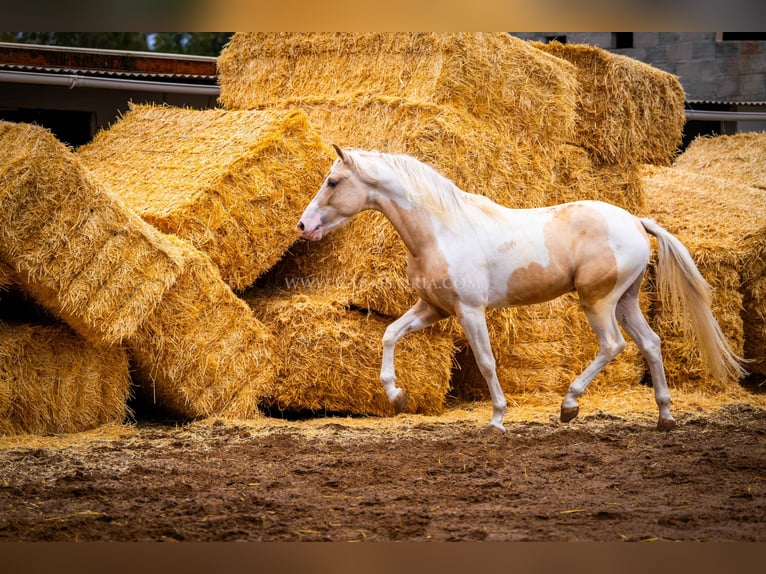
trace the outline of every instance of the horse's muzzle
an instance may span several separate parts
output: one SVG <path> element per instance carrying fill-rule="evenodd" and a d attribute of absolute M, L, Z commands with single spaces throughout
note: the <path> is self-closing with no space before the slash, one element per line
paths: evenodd
<path fill-rule="evenodd" d="M 324 231 L 321 218 L 317 217 L 304 217 L 298 222 L 297 227 L 304 238 L 315 241 L 321 239 Z"/>

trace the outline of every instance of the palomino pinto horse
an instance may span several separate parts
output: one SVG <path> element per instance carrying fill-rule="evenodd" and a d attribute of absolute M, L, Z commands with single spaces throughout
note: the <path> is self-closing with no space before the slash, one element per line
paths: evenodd
<path fill-rule="evenodd" d="M 451 315 L 456 315 L 472 348 L 477 364 L 489 387 L 493 408 L 490 429 L 502 430 L 507 404 L 498 380 L 485 317 L 486 308 L 525 305 L 547 301 L 576 289 L 582 307 L 599 341 L 598 357 L 571 384 L 561 407 L 561 421 L 566 422 L 578 415 L 578 400 L 592 379 L 626 346 L 617 320 L 639 347 L 648 364 L 659 411 L 658 429 L 668 430 L 674 427 L 659 341 L 638 307 L 639 288 L 650 256 L 649 233 L 657 238 L 659 247 L 658 288 L 661 297 L 684 315 L 695 331 L 703 357 L 712 375 L 720 380 L 742 373 L 741 360 L 732 352 L 710 310 L 710 289 L 683 244 L 651 219 L 640 219 L 613 205 L 595 201 L 581 201 L 538 209 L 509 209 L 479 195 L 464 192 L 432 168 L 408 156 L 335 148 L 338 156 L 320 190 L 307 207 L 297 225 L 306 239 L 317 240 L 362 210 L 382 211 L 397 231 L 408 249 L 408 277 L 419 298 L 415 306 L 388 327 L 383 338 L 383 356 L 380 377 L 388 397 L 399 413 L 405 407 L 406 395 L 395 385 L 394 350 L 399 338 Z"/>

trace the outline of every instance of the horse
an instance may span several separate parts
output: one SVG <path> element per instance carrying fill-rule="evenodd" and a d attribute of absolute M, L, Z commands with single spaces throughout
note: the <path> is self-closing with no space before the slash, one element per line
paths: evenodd
<path fill-rule="evenodd" d="M 407 398 L 405 392 L 396 386 L 394 355 L 396 344 L 405 334 L 425 328 L 449 316 L 456 315 L 491 394 L 492 412 L 488 430 L 506 431 L 502 422 L 508 406 L 499 382 L 486 322 L 486 309 L 540 303 L 574 291 L 600 346 L 596 357 L 571 384 L 561 404 L 560 420 L 566 424 L 579 414 L 579 400 L 594 377 L 625 348 L 626 343 L 617 322 L 636 343 L 647 363 L 659 412 L 657 430 L 671 430 L 677 424 L 670 411 L 671 399 L 665 375 L 659 336 L 651 329 L 639 306 L 638 295 L 651 253 L 650 234 L 658 243 L 657 286 L 660 299 L 693 328 L 707 371 L 719 381 L 744 374 L 743 360 L 733 352 L 711 311 L 711 289 L 682 242 L 650 218 L 640 218 L 612 204 L 588 199 L 539 208 L 519 209 L 506 208 L 481 195 L 465 192 L 435 169 L 409 155 L 341 148 L 333 143 L 337 156 L 320 188 L 303 212 L 297 227 L 304 239 L 317 241 L 363 210 L 376 210 L 384 214 L 401 237 L 408 252 L 407 278 L 420 299 L 406 313 L 390 324 L 384 332 L 380 381 L 397 414 L 405 409 Z"/>

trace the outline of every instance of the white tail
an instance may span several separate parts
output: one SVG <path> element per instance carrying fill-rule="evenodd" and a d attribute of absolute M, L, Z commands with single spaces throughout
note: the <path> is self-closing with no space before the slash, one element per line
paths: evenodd
<path fill-rule="evenodd" d="M 656 284 L 661 302 L 672 309 L 675 317 L 682 317 L 685 330 L 690 324 L 698 342 L 703 360 L 710 374 L 718 381 L 723 381 L 744 376 L 746 372 L 742 365 L 744 361 L 734 353 L 712 313 L 711 306 L 711 287 L 700 273 L 686 247 L 674 236 L 651 219 L 640 219 L 646 231 L 657 238 L 659 249 Z"/>

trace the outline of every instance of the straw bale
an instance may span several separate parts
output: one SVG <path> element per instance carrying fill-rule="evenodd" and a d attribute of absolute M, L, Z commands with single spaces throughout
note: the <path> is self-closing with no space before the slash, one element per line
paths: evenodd
<path fill-rule="evenodd" d="M 34 433 L 41 434 L 79 432 L 107 423 L 122 423 L 128 413 L 126 405 L 130 390 L 127 355 L 120 346 L 102 347 L 93 345 L 63 325 L 10 324 L 0 320 L 0 434 Z"/>
<path fill-rule="evenodd" d="M 622 207 L 634 213 L 643 208 L 643 188 L 641 176 L 641 165 L 632 163 L 622 164 L 595 163 L 583 147 L 566 144 L 561 146 L 554 170 L 554 176 L 549 189 L 549 198 L 540 205 L 548 205 L 583 199 L 599 199 Z"/>
<path fill-rule="evenodd" d="M 760 132 L 740 133 L 728 136 L 703 136 L 695 138 L 682 154 L 675 159 L 674 166 L 693 172 L 711 176 L 764 190 L 766 190 L 766 133 Z"/>
<path fill-rule="evenodd" d="M 255 315 L 272 329 L 280 343 L 281 370 L 271 391 L 264 399 L 265 406 L 282 411 L 306 411 L 385 416 L 393 415 L 393 411 L 379 379 L 382 356 L 382 336 L 391 319 L 373 313 L 350 308 L 346 295 L 332 289 L 299 291 L 294 289 L 268 290 L 253 289 L 244 294 Z M 396 350 L 397 383 L 408 395 L 407 411 L 425 414 L 438 414 L 442 412 L 449 385 L 453 348 L 451 337 L 437 329 L 431 328 L 423 331 L 409 334 L 400 341 Z"/>
<path fill-rule="evenodd" d="M 497 376 L 511 406 L 536 395 L 552 394 L 562 399 L 569 386 L 598 354 L 598 344 L 596 336 L 590 327 L 574 293 L 546 303 L 516 308 L 490 309 L 487 314 L 488 329 L 496 362 Z M 627 348 L 590 384 L 588 392 L 596 395 L 607 390 L 611 392 L 627 389 L 639 383 L 646 372 L 643 359 L 636 345 L 626 336 Z M 486 382 L 479 371 L 469 345 L 459 332 L 454 331 L 457 342 L 457 369 L 453 372 L 452 394 L 459 399 L 472 400 L 489 398 Z M 642 296 L 642 308 L 647 306 L 647 296 Z"/>
<path fill-rule="evenodd" d="M 208 257 L 176 238 L 169 236 L 167 241 L 172 241 L 185 257 L 184 268 L 173 286 L 166 291 L 161 302 L 138 330 L 127 341 L 136 370 L 134 377 L 141 387 L 142 393 L 170 413 L 183 418 L 193 418 L 217 415 L 243 419 L 259 416 L 258 402 L 261 395 L 271 384 L 277 372 L 276 342 L 270 330 L 253 316 L 249 308 L 221 279 L 217 270 Z"/>
<path fill-rule="evenodd" d="M 703 275 L 713 288 L 713 313 L 736 353 L 742 355 L 745 348 L 745 340 L 762 340 L 762 332 L 745 332 L 745 324 L 753 324 L 764 308 L 746 307 L 742 287 L 755 268 L 756 277 L 763 274 L 763 255 L 766 242 L 766 207 L 762 199 L 762 192 L 735 182 L 698 174 L 675 168 L 654 168 L 644 179 L 647 206 L 646 213 L 677 236 L 688 248 Z M 714 384 L 705 376 L 694 339 L 684 337 L 684 326 L 675 324 L 670 310 L 663 309 L 659 302 L 655 302 L 653 324 L 663 341 L 664 355 L 669 381 L 678 384 L 688 381 L 691 385 L 703 383 L 707 386 Z M 748 347 L 755 348 L 751 342 Z"/>
<path fill-rule="evenodd" d="M 594 46 L 552 42 L 548 44 L 531 43 L 541 50 L 572 63 L 576 68 L 576 76 L 582 87 L 577 107 L 578 115 L 575 138 L 571 142 L 586 148 L 599 163 L 625 164 L 630 163 L 651 163 L 668 166 L 681 143 L 685 116 L 684 107 L 685 95 L 678 77 L 626 56 L 614 54 Z"/>
<path fill-rule="evenodd" d="M 161 231 L 178 235 L 209 255 L 218 267 L 224 280 L 235 290 L 243 289 L 274 264 L 298 236 L 295 225 L 304 207 L 319 186 L 334 157 L 332 149 L 309 124 L 305 114 L 297 110 L 261 111 L 194 110 L 165 106 L 135 105 L 122 119 L 77 152 L 85 166 L 130 208 Z"/>
<path fill-rule="evenodd" d="M 160 233 L 144 222 L 98 185 L 70 150 L 45 129 L 32 125 L 0 122 L 0 144 L 5 151 L 0 161 L 0 259 L 12 268 L 21 286 L 47 308 L 91 341 L 104 344 L 120 343 L 143 323 L 180 272 L 181 265 L 174 250 L 168 248 Z"/>
<path fill-rule="evenodd" d="M 519 139 L 532 144 L 564 143 L 573 131 L 575 104 L 579 87 L 570 64 L 542 53 L 523 41 L 503 33 L 236 33 L 218 59 L 221 104 L 230 109 L 262 108 L 283 102 L 361 99 L 369 97 L 393 97 L 426 104 L 445 104 L 472 115 L 493 126 L 513 126 Z"/>
<path fill-rule="evenodd" d="M 43 128 L 21 124 L 0 123 L 0 143 L 9 151 L 0 162 L 0 258 L 12 267 L 22 287 L 47 309 L 97 345 L 126 343 L 137 364 L 137 379 L 146 384 L 152 397 L 181 416 L 191 417 L 234 412 L 242 416 L 255 416 L 258 388 L 275 376 L 271 336 L 223 281 L 209 258 L 178 238 L 161 233 L 125 207 L 120 200 L 98 185 L 74 154 Z"/>

